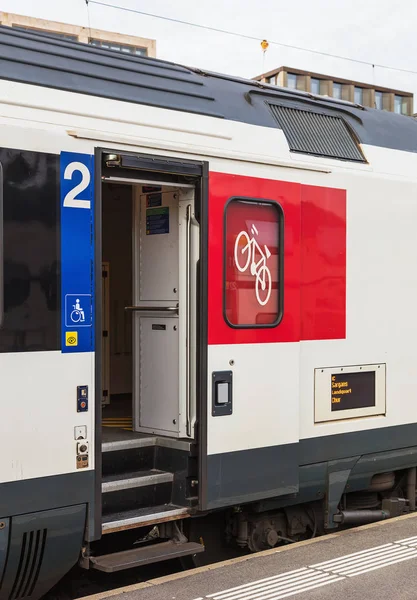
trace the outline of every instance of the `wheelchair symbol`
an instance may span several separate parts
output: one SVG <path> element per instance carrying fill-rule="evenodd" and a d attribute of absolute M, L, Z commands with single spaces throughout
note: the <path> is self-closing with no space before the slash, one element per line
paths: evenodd
<path fill-rule="evenodd" d="M 79 294 L 67 294 L 65 297 L 65 326 L 68 328 L 75 328 L 92 327 L 92 298 L 91 294 L 77 293 Z"/>
<path fill-rule="evenodd" d="M 70 318 L 73 323 L 81 323 L 85 322 L 85 314 L 83 309 L 80 304 L 80 301 L 77 297 L 76 302 L 73 306 L 73 310 L 70 315 Z"/>

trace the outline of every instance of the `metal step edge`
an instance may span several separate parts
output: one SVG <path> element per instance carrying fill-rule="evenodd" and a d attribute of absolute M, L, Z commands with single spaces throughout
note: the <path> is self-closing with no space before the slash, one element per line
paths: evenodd
<path fill-rule="evenodd" d="M 106 442 L 102 443 L 102 453 L 110 452 L 126 450 L 145 447 L 156 446 L 157 437 L 153 436 L 147 437 L 149 438 L 143 437 L 125 439 Z"/>
<path fill-rule="evenodd" d="M 125 439 L 106 442 L 102 444 L 102 453 L 126 450 L 145 447 L 156 446 L 177 449 L 189 452 L 192 444 L 191 441 L 160 437 L 161 436 L 150 436 L 148 437 L 142 437 Z"/>
<path fill-rule="evenodd" d="M 113 573 L 132 568 L 185 556 L 194 555 L 205 550 L 204 545 L 194 542 L 177 543 L 173 541 L 168 541 L 141 548 L 132 549 L 116 553 L 94 557 L 90 557 L 90 568 L 109 573 Z"/>
<path fill-rule="evenodd" d="M 122 478 L 123 476 L 119 479 L 111 481 L 104 481 L 102 484 L 102 493 L 109 493 L 123 490 L 167 483 L 172 483 L 174 478 L 174 474 L 167 472 L 161 472 L 163 471 L 145 475 L 140 475 L 133 477 Z"/>
<path fill-rule="evenodd" d="M 108 534 L 149 525 L 154 525 L 163 522 L 188 518 L 190 515 L 189 509 L 184 507 L 178 507 L 180 508 L 169 509 L 155 513 L 151 513 L 144 515 L 111 521 L 102 523 L 102 534 Z"/>

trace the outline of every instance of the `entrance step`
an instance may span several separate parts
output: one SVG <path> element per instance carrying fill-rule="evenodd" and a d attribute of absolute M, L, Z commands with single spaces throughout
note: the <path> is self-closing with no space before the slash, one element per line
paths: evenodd
<path fill-rule="evenodd" d="M 194 507 L 196 503 L 196 477 L 198 468 L 195 447 L 191 441 L 163 437 L 116 429 L 111 429 L 102 433 L 103 514 L 107 514 L 131 510 L 153 505 L 172 504 L 187 507 Z M 152 479 L 146 480 L 153 475 Z"/>
<path fill-rule="evenodd" d="M 177 463 L 189 455 L 191 447 L 191 441 L 179 440 L 115 429 L 103 432 L 102 455 L 102 476 L 117 474 L 129 473 L 139 470 L 150 470 L 154 468 L 170 472 L 172 466 L 177 468 Z"/>
<path fill-rule="evenodd" d="M 127 437 L 110 441 L 106 441 L 102 446 L 102 471 L 103 477 L 118 474 L 128 474 L 140 470 L 150 470 L 154 468 L 155 458 L 156 438 L 148 436 L 144 437 L 137 437 L 131 438 Z"/>
<path fill-rule="evenodd" d="M 115 429 L 103 431 L 102 458 L 102 513 L 103 533 L 111 533 L 145 526 L 188 516 L 190 509 L 196 506 L 196 483 L 197 461 L 195 448 L 190 441 L 167 438 Z"/>
<path fill-rule="evenodd" d="M 126 431 L 122 429 L 110 429 L 104 428 L 102 432 L 102 449 L 103 453 L 108 452 L 150 446 L 157 446 L 176 449 L 176 450 L 189 451 L 192 445 L 191 441 L 160 436 L 156 435 L 139 433 L 130 431 Z"/>
<path fill-rule="evenodd" d="M 102 444 L 102 452 L 104 453 L 109 452 L 122 451 L 131 449 L 156 446 L 157 441 L 157 437 L 147 435 L 133 434 L 130 432 L 125 432 L 121 430 L 113 430 L 110 436 L 106 432 L 105 440 Z"/>
<path fill-rule="evenodd" d="M 120 474 L 108 475 L 103 478 L 102 489 L 102 505 L 103 515 L 114 513 L 118 513 L 129 510 L 161 505 L 170 503 L 172 496 L 172 483 L 175 476 L 171 473 L 153 469 L 139 472 Z"/>
<path fill-rule="evenodd" d="M 102 493 L 108 493 L 139 487 L 144 487 L 150 485 L 155 485 L 163 483 L 172 483 L 174 477 L 172 473 L 171 473 L 153 469 L 148 471 L 111 475 L 102 478 Z"/>
<path fill-rule="evenodd" d="M 181 543 L 169 540 L 171 541 L 152 544 L 153 545 L 128 550 L 117 553 L 109 554 L 90 558 L 90 567 L 97 570 L 112 573 L 127 569 L 181 557 L 193 555 L 204 551 L 204 545 L 192 542 L 185 542 Z"/>
<path fill-rule="evenodd" d="M 171 504 L 164 504 L 166 505 L 155 506 L 121 512 L 110 513 L 104 516 L 102 522 L 102 534 L 109 534 L 136 528 L 151 526 L 160 523 L 182 519 L 186 518 L 190 516 L 188 508 L 178 506 Z"/>

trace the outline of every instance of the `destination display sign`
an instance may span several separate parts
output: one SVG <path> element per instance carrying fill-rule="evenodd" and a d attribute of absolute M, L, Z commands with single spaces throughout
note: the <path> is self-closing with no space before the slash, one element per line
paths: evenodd
<path fill-rule="evenodd" d="M 333 374 L 331 378 L 331 411 L 338 411 L 365 408 L 372 407 L 376 405 L 375 371 L 361 371 L 356 372 Z"/>

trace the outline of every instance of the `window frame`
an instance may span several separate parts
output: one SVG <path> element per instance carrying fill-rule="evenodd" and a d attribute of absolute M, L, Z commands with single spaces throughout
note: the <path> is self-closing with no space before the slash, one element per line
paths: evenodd
<path fill-rule="evenodd" d="M 321 92 L 322 82 L 323 80 L 319 78 L 315 77 L 311 77 L 310 80 L 310 92 L 315 95 L 322 95 Z M 318 92 L 313 92 L 312 89 L 312 83 L 313 81 L 318 83 Z"/>
<path fill-rule="evenodd" d="M 338 81 L 334 82 L 333 81 L 332 98 L 333 98 L 337 100 L 343 100 L 343 84 L 340 82 L 336 82 Z M 338 86 L 340 86 L 340 97 L 334 95 L 334 91 L 335 85 Z M 339 89 L 338 87 L 337 89 Z"/>
<path fill-rule="evenodd" d="M 107 40 L 96 38 L 90 37 L 88 41 L 88 45 L 94 47 L 119 53 L 126 56 L 131 56 L 148 57 L 148 48 L 143 46 L 139 46 L 127 43 Z M 112 44 L 120 47 L 118 48 L 120 49 L 112 48 Z M 123 48 L 131 48 L 127 51 L 124 51 Z"/>
<path fill-rule="evenodd" d="M 407 97 L 403 95 L 399 94 L 394 94 L 394 113 L 401 115 L 406 116 L 408 115 L 407 108 Z M 399 100 L 400 102 L 400 109 L 398 112 L 396 109 L 396 101 Z"/>
<path fill-rule="evenodd" d="M 377 110 L 384 110 L 384 106 L 383 108 L 384 102 L 384 92 L 383 92 L 380 90 L 375 90 L 374 107 Z M 377 97 L 380 98 L 381 102 L 381 107 L 377 106 Z"/>
<path fill-rule="evenodd" d="M 223 317 L 226 324 L 233 329 L 271 329 L 277 327 L 282 321 L 284 314 L 284 257 L 285 249 L 284 230 L 285 232 L 284 222 L 285 218 L 282 206 L 278 201 L 263 198 L 244 196 L 231 196 L 224 205 L 223 222 L 223 242 L 222 246 L 223 258 L 223 275 L 222 279 L 223 311 Z M 278 268 L 279 272 L 278 287 L 278 305 L 277 318 L 273 323 L 259 324 L 235 324 L 231 323 L 227 316 L 226 309 L 226 297 L 227 259 L 226 248 L 227 250 L 227 216 L 228 208 L 234 202 L 246 202 L 254 204 L 262 204 L 271 206 L 277 211 L 278 217 L 278 246 L 279 250 L 278 259 Z"/>
<path fill-rule="evenodd" d="M 287 83 L 286 88 L 289 89 L 297 90 L 298 88 L 299 75 L 295 73 L 289 72 L 287 72 Z M 289 79 L 289 77 L 294 77 L 295 79 L 295 87 L 292 87 L 288 85 Z"/>
<path fill-rule="evenodd" d="M 356 85 L 354 87 L 354 103 L 363 106 L 364 104 L 364 90 L 366 89 L 360 86 Z M 359 101 L 356 100 L 356 91 L 358 91 L 359 92 L 361 96 L 361 100 Z"/>

